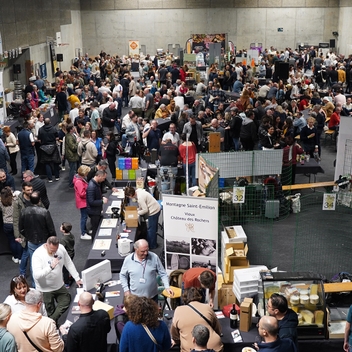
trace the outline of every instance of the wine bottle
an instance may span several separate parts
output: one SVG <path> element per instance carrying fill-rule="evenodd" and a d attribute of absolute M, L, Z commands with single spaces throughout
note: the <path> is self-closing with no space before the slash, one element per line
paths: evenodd
<path fill-rule="evenodd" d="M 231 311 L 230 312 L 230 325 L 231 329 L 237 329 L 238 327 L 238 316 L 235 303 L 234 305 L 233 303 L 233 307 Z"/>

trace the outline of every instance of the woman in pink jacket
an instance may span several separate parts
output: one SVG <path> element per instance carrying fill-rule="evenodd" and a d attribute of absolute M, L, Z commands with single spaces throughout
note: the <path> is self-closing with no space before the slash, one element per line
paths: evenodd
<path fill-rule="evenodd" d="M 81 217 L 80 221 L 81 237 L 82 240 L 91 240 L 91 236 L 87 234 L 86 227 L 86 222 L 88 217 L 87 210 L 86 196 L 86 192 L 88 185 L 87 179 L 86 178 L 91 168 L 85 165 L 81 165 L 77 170 L 78 174 L 76 174 L 73 180 L 75 192 L 76 207 L 80 210 Z"/>

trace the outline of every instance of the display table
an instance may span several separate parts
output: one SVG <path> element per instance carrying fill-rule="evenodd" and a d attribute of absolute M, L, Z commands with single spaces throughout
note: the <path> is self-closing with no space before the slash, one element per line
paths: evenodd
<path fill-rule="evenodd" d="M 296 175 L 299 174 L 307 174 L 309 178 L 309 183 L 310 181 L 310 175 L 313 174 L 314 178 L 314 182 L 316 182 L 316 175 L 319 173 L 324 173 L 324 171 L 320 165 L 315 159 L 311 158 L 310 158 L 309 162 L 306 162 L 302 165 L 301 163 L 297 163 L 296 168 Z"/>
<path fill-rule="evenodd" d="M 118 233 L 122 232 L 122 228 L 120 223 L 120 219 L 116 219 L 118 220 L 118 227 L 115 228 L 111 228 L 111 236 L 99 236 L 99 233 L 102 228 L 101 225 L 101 222 L 96 234 L 95 240 L 100 239 L 111 239 L 111 244 L 109 249 L 105 250 L 105 256 L 101 256 L 102 250 L 96 250 L 92 247 L 88 255 L 85 265 L 85 269 L 98 263 L 106 259 L 110 260 L 111 264 L 112 272 L 120 272 L 124 259 L 118 252 L 116 237 Z M 116 196 L 110 195 L 108 203 L 104 205 L 103 212 L 103 219 L 111 219 L 111 214 L 107 214 L 106 212 L 109 206 L 111 206 L 112 202 L 116 200 L 119 200 Z M 137 228 L 129 228 L 130 232 L 128 237 L 131 241 L 131 252 L 133 249 L 132 247 L 135 240 L 136 232 Z"/>
<path fill-rule="evenodd" d="M 105 303 L 109 304 L 115 308 L 117 305 L 121 305 L 123 302 L 123 295 L 124 297 L 123 290 L 121 284 L 110 287 L 106 287 L 104 292 L 113 291 L 120 291 L 120 296 L 116 297 L 110 297 L 105 300 Z M 111 329 L 107 336 L 108 347 L 107 352 L 117 352 L 118 350 L 117 337 L 115 328 L 114 323 L 114 318 L 111 321 Z M 72 307 L 78 305 L 77 302 L 72 301 L 68 311 L 67 319 L 72 322 L 73 322 L 79 318 L 79 315 L 72 315 L 71 311 Z M 119 280 L 119 274 L 112 274 L 112 280 Z M 95 289 L 88 291 L 95 295 Z"/>

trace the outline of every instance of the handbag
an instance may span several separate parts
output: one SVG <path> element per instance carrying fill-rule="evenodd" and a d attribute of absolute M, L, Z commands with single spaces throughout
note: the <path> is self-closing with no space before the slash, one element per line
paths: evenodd
<path fill-rule="evenodd" d="M 42 151 L 48 155 L 52 155 L 54 152 L 56 148 L 56 145 L 54 144 L 52 145 L 41 145 L 40 148 Z"/>
<path fill-rule="evenodd" d="M 157 346 L 159 351 L 163 351 L 162 350 L 161 346 L 160 346 L 155 338 L 152 334 L 149 328 L 144 324 L 142 324 L 143 327 L 147 333 L 150 338 L 156 346 Z"/>

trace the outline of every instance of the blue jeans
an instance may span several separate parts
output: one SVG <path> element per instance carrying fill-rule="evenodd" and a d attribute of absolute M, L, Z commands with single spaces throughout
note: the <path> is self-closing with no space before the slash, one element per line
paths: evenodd
<path fill-rule="evenodd" d="M 68 162 L 69 164 L 69 169 L 70 167 L 69 174 L 69 180 L 68 178 L 69 183 L 69 187 L 72 187 L 72 189 L 74 185 L 73 184 L 73 180 L 75 173 L 76 175 L 77 170 L 77 166 L 78 162 L 74 161 L 76 162 Z"/>
<path fill-rule="evenodd" d="M 10 249 L 14 258 L 19 259 L 21 259 L 22 255 L 22 247 L 20 243 L 16 241 L 15 240 L 14 234 L 13 225 L 12 223 L 4 223 L 3 226 L 4 233 L 7 238 L 8 238 L 9 244 Z"/>
<path fill-rule="evenodd" d="M 195 176 L 195 163 L 191 163 L 193 164 L 188 164 L 188 168 L 189 184 L 190 187 L 196 186 L 197 184 Z M 186 164 L 183 164 L 183 166 L 185 177 L 186 175 Z"/>
<path fill-rule="evenodd" d="M 160 211 L 154 215 L 150 215 L 148 218 L 147 239 L 149 246 L 150 249 L 155 249 L 157 246 L 157 236 L 158 220 L 160 213 Z"/>
<path fill-rule="evenodd" d="M 233 141 L 234 149 L 235 151 L 239 151 L 241 146 L 240 141 L 240 139 L 238 138 L 233 137 Z"/>
<path fill-rule="evenodd" d="M 121 144 L 123 148 L 126 148 L 127 142 L 127 136 L 128 135 L 124 134 L 123 133 L 122 138 Z"/>
<path fill-rule="evenodd" d="M 88 208 L 80 208 L 80 215 L 81 213 L 80 224 L 81 234 L 83 235 L 87 232 L 86 229 L 86 224 L 88 216 L 87 209 Z"/>
<path fill-rule="evenodd" d="M 29 257 L 28 244 L 26 244 L 25 248 L 23 248 L 21 260 L 20 269 L 20 275 L 24 275 L 25 277 L 27 270 L 27 262 Z"/>
<path fill-rule="evenodd" d="M 22 173 L 27 170 L 34 172 L 34 155 L 22 155 L 21 153 L 21 169 Z"/>
<path fill-rule="evenodd" d="M 45 166 L 48 180 L 52 180 L 52 172 L 51 165 L 50 163 L 46 163 Z M 55 178 L 59 178 L 59 164 L 54 163 L 53 165 Z"/>
<path fill-rule="evenodd" d="M 178 172 L 178 167 L 165 166 L 161 166 L 160 169 L 160 176 L 163 176 L 164 174 L 163 170 L 167 170 L 167 173 L 172 173 L 173 177 L 170 178 L 170 188 L 172 192 L 172 194 L 174 193 L 176 177 Z"/>
<path fill-rule="evenodd" d="M 32 271 L 32 257 L 35 250 L 42 245 L 43 245 L 43 243 L 37 244 L 32 243 L 28 241 L 28 249 L 30 260 L 30 267 L 32 278 L 32 287 L 35 288 L 35 284 Z"/>

